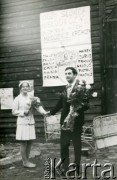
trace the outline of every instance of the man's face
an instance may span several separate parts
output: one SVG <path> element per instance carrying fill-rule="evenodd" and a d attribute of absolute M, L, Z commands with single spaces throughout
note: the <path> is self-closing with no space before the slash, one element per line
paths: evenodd
<path fill-rule="evenodd" d="M 76 77 L 76 75 L 74 75 L 71 69 L 69 69 L 65 71 L 65 76 L 67 81 L 70 83 L 74 82 L 74 80 Z"/>

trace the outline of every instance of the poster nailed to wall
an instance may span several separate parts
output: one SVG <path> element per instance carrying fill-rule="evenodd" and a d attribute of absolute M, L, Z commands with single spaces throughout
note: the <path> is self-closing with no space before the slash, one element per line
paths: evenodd
<path fill-rule="evenodd" d="M 70 9 L 48 12 L 40 14 L 41 32 L 41 38 L 42 56 L 42 60 L 43 82 L 43 86 L 61 86 L 66 84 L 67 83 L 65 79 L 65 68 L 69 66 L 71 66 L 77 68 L 79 76 L 78 77 L 80 81 L 85 80 L 86 80 L 87 83 L 92 84 L 93 82 L 93 76 L 92 53 L 91 39 L 90 16 L 90 6 L 87 6 L 83 7 Z"/>
<path fill-rule="evenodd" d="M 86 6 L 82 7 L 63 10 L 54 11 L 43 13 L 40 14 L 41 32 L 41 43 L 42 49 L 45 48 L 54 48 L 64 46 L 68 46 L 76 44 L 78 45 L 85 44 L 90 44 L 91 42 L 90 23 L 90 6 Z"/>
<path fill-rule="evenodd" d="M 7 109 L 12 109 L 13 101 L 13 88 L 1 88 L 0 91 L 0 96 L 1 108 L 2 110 Z"/>
<path fill-rule="evenodd" d="M 80 77 L 78 77 L 81 81 L 85 79 L 87 82 L 88 83 L 93 82 L 93 76 L 92 57 L 92 51 L 91 45 L 80 45 L 82 46 L 78 46 L 66 47 L 66 51 L 62 48 L 50 49 L 46 50 L 42 50 L 43 68 L 43 84 L 44 86 L 48 85 L 48 81 L 50 83 L 49 85 L 59 86 L 58 85 L 58 84 L 61 85 L 61 86 L 66 84 L 67 83 L 65 79 L 65 68 L 69 66 L 67 65 L 77 68 L 79 76 Z"/>

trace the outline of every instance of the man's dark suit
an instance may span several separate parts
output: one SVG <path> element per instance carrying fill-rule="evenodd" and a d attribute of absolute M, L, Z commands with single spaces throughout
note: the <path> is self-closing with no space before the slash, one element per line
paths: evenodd
<path fill-rule="evenodd" d="M 79 166 L 80 165 L 81 155 L 81 140 L 82 126 L 84 123 L 84 111 L 88 109 L 88 107 L 89 106 L 85 105 L 78 111 L 79 115 L 75 119 L 74 129 L 72 133 L 70 130 L 61 130 L 61 136 L 60 140 L 61 148 L 61 159 L 62 161 L 65 157 L 65 160 L 63 164 L 63 168 L 66 172 L 68 170 L 69 160 L 69 150 L 70 140 L 72 140 L 74 148 L 75 160 L 74 162 Z M 66 88 L 62 94 L 61 94 L 59 99 L 56 105 L 53 109 L 50 110 L 50 114 L 53 115 L 57 113 L 60 109 L 62 109 L 60 121 L 61 126 L 62 125 L 69 112 L 70 108 L 70 103 L 67 102 L 67 90 Z"/>

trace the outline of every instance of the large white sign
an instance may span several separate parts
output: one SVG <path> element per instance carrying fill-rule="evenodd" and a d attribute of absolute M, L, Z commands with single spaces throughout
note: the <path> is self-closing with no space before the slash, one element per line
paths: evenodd
<path fill-rule="evenodd" d="M 65 76 L 65 72 L 64 71 L 66 67 L 71 66 L 77 68 L 79 76 L 79 80 L 86 80 L 88 84 L 89 83 L 93 83 L 93 75 L 92 54 L 91 39 L 90 16 L 90 6 L 86 6 L 86 7 L 75 8 L 71 9 L 56 11 L 48 12 L 40 14 L 41 36 L 42 58 L 43 81 L 43 86 L 58 86 L 65 85 L 66 83 Z"/>

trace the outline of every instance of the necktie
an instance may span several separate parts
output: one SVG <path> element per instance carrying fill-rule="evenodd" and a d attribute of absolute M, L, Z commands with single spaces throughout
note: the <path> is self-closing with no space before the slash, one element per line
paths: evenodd
<path fill-rule="evenodd" d="M 72 90 L 72 85 L 69 85 L 67 89 L 67 96 L 69 99 L 70 94 Z"/>

